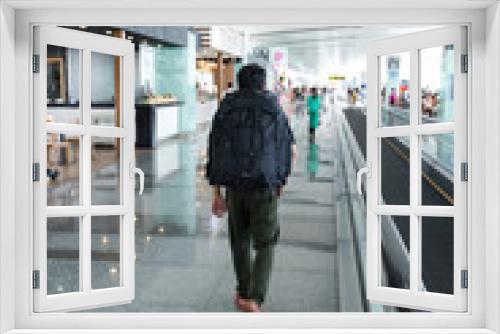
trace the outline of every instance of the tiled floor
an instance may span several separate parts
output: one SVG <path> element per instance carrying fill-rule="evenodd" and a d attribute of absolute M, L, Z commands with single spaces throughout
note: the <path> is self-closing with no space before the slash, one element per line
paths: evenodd
<path fill-rule="evenodd" d="M 234 312 L 233 299 L 235 282 L 227 238 L 227 227 L 225 222 L 216 224 L 211 220 L 210 207 L 210 191 L 203 176 L 204 156 L 206 141 L 206 131 L 201 131 L 197 136 L 169 142 L 152 151 L 142 150 L 137 152 L 138 165 L 147 173 L 145 195 L 137 198 L 136 253 L 136 299 L 130 304 L 98 309 L 109 312 Z M 306 133 L 307 121 L 293 116 L 293 124 L 299 150 L 297 163 L 280 204 L 281 239 L 276 250 L 275 265 L 270 284 L 268 299 L 263 307 L 265 311 L 278 312 L 334 312 L 338 310 L 338 299 L 336 271 L 336 232 L 333 172 L 333 147 L 331 126 L 325 124 L 317 135 L 317 147 L 309 147 Z"/>

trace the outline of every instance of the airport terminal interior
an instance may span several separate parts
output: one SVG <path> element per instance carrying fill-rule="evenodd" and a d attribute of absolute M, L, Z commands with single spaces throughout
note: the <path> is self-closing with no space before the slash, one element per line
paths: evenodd
<path fill-rule="evenodd" d="M 64 28 L 130 40 L 135 50 L 136 165 L 145 172 L 144 193 L 135 195 L 135 299 L 128 303 L 82 311 L 89 312 L 237 312 L 233 300 L 236 285 L 228 240 L 227 219 L 216 219 L 211 212 L 211 190 L 205 177 L 207 142 L 213 116 L 225 94 L 238 88 L 236 74 L 246 63 L 257 63 L 267 71 L 267 90 L 276 94 L 293 130 L 298 150 L 297 160 L 279 203 L 281 237 L 277 247 L 267 300 L 262 309 L 267 312 L 411 312 L 416 310 L 370 302 L 366 294 L 366 197 L 356 192 L 356 172 L 366 164 L 367 139 L 367 85 L 366 52 L 371 41 L 438 28 L 434 26 L 255 26 L 160 26 L 156 27 L 74 26 Z M 80 77 L 81 51 L 49 44 L 47 57 L 47 123 L 81 124 Z M 444 45 L 421 50 L 421 64 L 419 118 L 422 124 L 453 121 L 454 45 Z M 80 218 L 52 217 L 47 220 L 47 294 L 53 295 L 79 291 L 80 261 L 79 240 Z M 443 294 L 454 294 L 454 246 L 453 217 L 422 217 L 422 290 Z M 52 133 L 47 134 L 47 206 L 70 206 L 80 203 L 80 181 L 81 138 L 76 136 Z M 422 135 L 421 200 L 423 205 L 454 206 L 454 138 L 452 133 Z M 388 54 L 380 58 L 380 86 L 381 122 L 386 127 L 409 125 L 410 97 L 410 53 Z M 120 286 L 120 216 L 100 216 L 91 218 L 91 289 L 102 289 Z M 409 290 L 410 221 L 408 216 L 382 216 L 382 286 Z M 91 121 L 93 125 L 120 126 L 120 108 L 116 97 L 120 73 L 115 56 L 91 53 Z M 113 205 L 120 201 L 120 166 L 120 139 L 95 136 L 91 139 L 92 204 Z M 383 138 L 381 146 L 381 190 L 384 204 L 407 205 L 410 197 L 409 136 Z M 318 89 L 321 100 L 320 124 L 314 141 L 310 141 L 307 101 L 313 87 Z"/>

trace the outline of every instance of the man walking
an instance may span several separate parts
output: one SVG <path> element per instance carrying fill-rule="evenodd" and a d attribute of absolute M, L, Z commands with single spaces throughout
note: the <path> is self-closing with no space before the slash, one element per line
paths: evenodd
<path fill-rule="evenodd" d="M 243 67 L 238 74 L 238 90 L 225 96 L 213 120 L 211 132 L 209 136 L 207 177 L 213 188 L 212 213 L 221 218 L 227 207 L 229 224 L 229 239 L 237 282 L 235 304 L 241 311 L 258 312 L 265 299 L 272 268 L 274 249 L 279 237 L 279 224 L 277 214 L 278 199 L 290 173 L 292 161 L 295 154 L 294 140 L 287 119 L 280 106 L 276 97 L 265 91 L 266 72 L 259 65 L 251 64 Z M 223 198 L 221 187 L 226 188 L 226 199 Z M 256 252 L 252 263 L 251 245 Z"/>

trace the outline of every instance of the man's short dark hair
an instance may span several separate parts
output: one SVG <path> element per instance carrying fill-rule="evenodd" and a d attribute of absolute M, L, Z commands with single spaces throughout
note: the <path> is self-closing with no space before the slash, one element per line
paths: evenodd
<path fill-rule="evenodd" d="M 238 72 L 237 77 L 239 89 L 258 90 L 262 90 L 265 88 L 266 74 L 265 69 L 257 64 L 247 64 Z"/>

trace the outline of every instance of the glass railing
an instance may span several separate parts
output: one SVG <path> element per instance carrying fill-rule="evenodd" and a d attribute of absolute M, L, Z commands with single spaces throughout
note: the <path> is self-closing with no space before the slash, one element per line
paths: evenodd
<path fill-rule="evenodd" d="M 340 311 L 377 312 L 392 312 L 397 310 L 393 307 L 369 303 L 366 297 L 366 246 L 366 197 L 358 195 L 356 187 L 356 175 L 358 170 L 366 165 L 366 161 L 353 132 L 341 109 L 336 111 L 334 116 L 335 136 L 335 154 L 337 163 L 335 164 L 337 209 L 338 241 L 338 259 L 341 270 L 339 274 L 339 291 L 344 291 L 347 296 L 340 296 Z M 408 268 L 404 264 L 409 263 L 409 256 L 401 235 L 395 223 L 391 217 L 384 217 L 385 221 L 384 236 L 384 249 L 388 256 L 391 268 Z M 381 282 L 383 286 L 387 285 L 389 273 L 385 262 L 383 264 Z M 409 272 L 403 271 L 391 274 L 401 277 L 408 277 Z M 361 107 L 355 112 L 365 112 Z"/>
<path fill-rule="evenodd" d="M 346 132 L 346 122 L 340 112 L 336 112 L 334 116 L 335 150 L 336 163 L 334 164 L 336 180 L 335 191 L 337 209 L 338 267 L 343 269 L 339 271 L 339 311 L 346 312 L 365 312 L 368 308 L 366 300 L 365 281 L 365 257 L 364 240 L 365 208 L 364 199 L 357 195 L 352 181 L 355 180 L 357 166 L 363 165 L 359 155 L 353 155 L 351 148 L 356 147 L 357 143 L 351 141 Z"/>
<path fill-rule="evenodd" d="M 453 178 L 453 161 L 454 143 L 452 134 L 442 134 L 444 135 L 432 136 L 422 136 L 422 148 L 423 158 L 433 167 L 450 180 Z M 410 124 L 408 110 L 395 106 L 382 106 L 383 109 L 381 123 L 383 127 L 402 126 Z M 398 137 L 398 140 L 409 147 L 408 137 Z M 436 120 L 425 115 L 424 114 L 425 123 L 434 123 Z"/>

